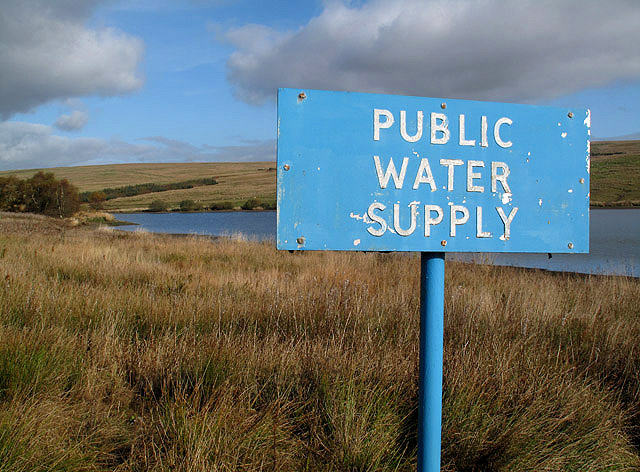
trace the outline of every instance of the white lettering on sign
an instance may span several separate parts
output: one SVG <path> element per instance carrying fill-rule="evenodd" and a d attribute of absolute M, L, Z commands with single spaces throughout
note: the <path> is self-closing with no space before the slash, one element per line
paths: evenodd
<path fill-rule="evenodd" d="M 443 213 L 442 208 L 436 205 L 427 204 L 424 208 L 425 219 L 424 232 L 425 237 L 430 237 L 430 229 L 432 225 L 437 225 L 442 221 L 443 217 Z M 431 217 L 431 212 L 433 211 L 437 212 L 437 216 L 434 218 Z"/>
<path fill-rule="evenodd" d="M 492 233 L 483 231 L 482 226 L 482 207 L 478 206 L 476 209 L 476 237 L 479 238 L 492 238 Z"/>
<path fill-rule="evenodd" d="M 423 129 L 423 112 L 418 110 L 417 115 L 417 128 L 416 133 L 412 136 L 408 135 L 407 131 L 406 120 L 406 111 L 402 110 L 400 113 L 400 131 L 403 138 L 405 140 L 408 142 L 416 142 L 422 137 Z"/>
<path fill-rule="evenodd" d="M 512 120 L 508 118 L 500 118 L 496 123 L 494 127 L 494 138 L 496 142 L 500 147 L 507 148 L 512 146 L 512 141 L 503 141 L 500 136 L 500 126 L 504 124 L 512 125 Z"/>
<path fill-rule="evenodd" d="M 503 235 L 501 239 L 510 239 L 510 227 L 511 223 L 517 212 L 518 208 L 516 207 L 513 208 L 508 216 L 506 216 L 502 207 L 495 207 L 504 225 L 504 231 Z"/>
<path fill-rule="evenodd" d="M 487 118 L 486 116 L 482 116 L 481 121 L 481 147 L 488 147 L 488 143 L 487 132 L 488 129 Z"/>
<path fill-rule="evenodd" d="M 402 189 L 403 184 L 409 159 L 408 157 L 403 158 L 400 174 L 398 174 L 392 158 L 389 159 L 389 163 L 386 170 L 383 175 L 382 167 L 379 156 L 375 155 L 374 158 L 376 171 L 380 187 L 383 189 L 387 187 L 390 178 L 393 178 L 396 189 Z"/>
<path fill-rule="evenodd" d="M 484 192 L 484 187 L 482 186 L 474 185 L 473 180 L 481 178 L 481 174 L 473 172 L 474 167 L 484 167 L 484 162 L 482 161 L 469 160 L 467 163 L 467 192 Z"/>
<path fill-rule="evenodd" d="M 448 171 L 447 190 L 452 192 L 454 188 L 454 166 L 459 166 L 464 164 L 463 160 L 455 159 L 441 159 L 440 164 L 448 167 Z"/>
<path fill-rule="evenodd" d="M 497 183 L 499 180 L 502 185 L 504 192 L 511 193 L 510 187 L 507 182 L 507 178 L 510 172 L 509 168 L 507 164 L 503 162 L 491 162 L 491 191 L 495 193 L 497 190 Z M 501 169 L 501 174 L 498 174 L 498 169 Z"/>
<path fill-rule="evenodd" d="M 431 113 L 431 144 L 445 144 L 449 141 L 450 133 L 448 126 L 448 120 L 446 115 L 439 113 Z M 437 136 L 440 131 L 441 136 Z"/>
<path fill-rule="evenodd" d="M 463 206 L 459 205 L 450 205 L 450 236 L 455 238 L 456 234 L 456 229 L 457 225 L 461 225 L 466 223 L 469 218 L 469 212 L 467 208 Z M 463 214 L 459 217 L 457 216 L 458 212 L 459 213 Z"/>
<path fill-rule="evenodd" d="M 414 190 L 418 189 L 419 185 L 422 183 L 428 183 L 430 186 L 432 192 L 436 191 L 437 189 L 430 166 L 427 158 L 423 158 L 418 169 L 414 182 L 413 187 Z"/>
<path fill-rule="evenodd" d="M 408 236 L 412 234 L 415 230 L 417 222 L 416 220 L 417 216 L 417 208 L 420 202 L 412 202 L 408 205 L 410 208 L 410 225 L 409 229 L 405 230 L 401 228 L 400 221 L 400 204 L 398 203 L 394 204 L 394 228 L 397 234 L 401 236 Z"/>
<path fill-rule="evenodd" d="M 399 110 L 399 132 L 403 140 L 410 143 L 418 142 L 423 139 L 424 117 L 424 110 L 418 110 L 409 114 L 406 110 Z M 478 122 L 474 120 L 474 125 L 476 132 L 472 134 L 468 133 L 467 117 L 463 114 L 458 114 L 458 145 L 463 146 L 477 146 L 477 139 L 471 139 L 471 135 L 480 136 L 480 147 L 489 147 L 488 130 L 489 123 L 487 116 L 481 116 L 479 133 L 477 130 Z M 447 144 L 452 136 L 448 117 L 445 113 L 431 112 L 429 116 L 429 123 L 430 131 L 425 139 L 429 139 L 430 144 Z M 396 120 L 392 111 L 385 109 L 373 109 L 373 141 L 381 141 L 382 130 L 390 129 L 394 127 Z M 512 142 L 504 139 L 502 132 L 505 126 L 511 126 L 514 122 L 508 117 L 501 117 L 496 120 L 493 126 L 493 135 L 495 143 L 500 147 L 508 148 L 512 146 Z M 412 120 L 410 124 L 408 121 L 408 115 Z M 414 122 L 412 116 L 416 117 Z"/>
<path fill-rule="evenodd" d="M 380 129 L 385 128 L 389 128 L 393 125 L 394 121 L 394 117 L 390 111 L 386 110 L 374 109 L 374 140 L 380 140 Z M 383 116 L 387 119 L 383 122 L 379 121 L 381 116 Z"/>
<path fill-rule="evenodd" d="M 462 146 L 475 146 L 476 142 L 475 140 L 470 140 L 465 138 L 465 115 L 461 114 L 460 116 L 459 114 L 459 145 Z"/>
<path fill-rule="evenodd" d="M 414 233 L 421 210 L 424 220 L 424 237 L 431 237 L 431 227 L 440 224 L 444 218 L 444 211 L 440 206 L 431 204 L 422 204 L 416 200 L 405 207 L 395 202 L 390 216 L 385 216 L 384 212 L 387 208 L 384 204 L 377 202 L 372 203 L 367 210 L 367 215 L 373 223 L 366 228 L 370 234 L 378 237 L 383 235 L 388 230 L 402 236 L 408 236 Z M 449 205 L 449 235 L 455 238 L 457 234 L 457 227 L 467 224 L 470 219 L 470 211 L 465 205 Z M 519 207 L 512 207 L 507 217 L 503 207 L 496 207 L 497 217 L 494 213 L 494 220 L 498 218 L 503 224 L 503 233 L 498 239 L 505 240 L 510 239 L 511 226 Z M 476 238 L 492 238 L 494 234 L 483 230 L 483 208 L 479 205 L 476 209 Z M 406 230 L 401 225 L 409 219 L 409 226 Z M 390 226 L 386 218 L 390 218 L 392 225 Z M 403 208 L 409 208 L 408 212 Z"/>
<path fill-rule="evenodd" d="M 382 236 L 386 232 L 387 228 L 387 223 L 385 219 L 378 215 L 373 212 L 376 210 L 385 211 L 386 207 L 383 203 L 373 202 L 369 207 L 367 212 L 367 216 L 372 220 L 380 225 L 380 228 L 376 229 L 372 227 L 368 227 L 367 231 L 374 236 Z"/>
<path fill-rule="evenodd" d="M 424 237 L 432 237 L 432 227 L 447 223 L 448 233 L 451 238 L 459 237 L 459 231 L 475 217 L 475 238 L 494 238 L 493 233 L 484 229 L 501 224 L 502 232 L 498 239 L 508 241 L 518 208 L 511 206 L 512 191 L 508 182 L 510 168 L 506 162 L 475 159 L 464 160 L 453 156 L 430 163 L 428 156 L 416 159 L 405 156 L 397 157 L 374 155 L 373 161 L 379 189 L 387 189 L 391 183 L 396 190 L 402 189 L 409 173 L 409 184 L 416 195 L 424 195 L 428 185 L 429 193 L 440 191 L 452 192 L 462 186 L 468 194 L 483 193 L 489 190 L 504 206 L 494 206 L 495 210 L 485 214 L 482 206 L 469 207 L 464 197 L 462 202 L 448 202 L 449 210 L 445 212 L 442 207 L 427 201 L 423 203 L 417 200 L 407 203 L 398 201 L 389 206 L 377 201 L 371 203 L 363 220 L 368 226 L 366 231 L 373 236 L 381 238 L 387 231 L 401 237 L 413 236 L 420 222 L 424 227 Z M 464 114 L 457 114 L 457 130 L 450 128 L 449 116 L 440 112 L 429 112 L 425 125 L 425 112 L 421 110 L 399 110 L 395 116 L 391 110 L 375 108 L 373 112 L 373 141 L 382 141 L 388 133 L 399 133 L 404 142 L 415 143 L 426 140 L 432 145 L 443 145 L 451 142 L 462 147 L 489 148 L 489 126 L 493 125 L 493 143 L 500 148 L 506 149 L 513 146 L 508 129 L 514 122 L 508 117 L 500 117 L 491 122 L 486 115 L 469 121 Z M 460 175 L 456 179 L 456 167 L 462 167 L 457 173 L 466 173 L 466 180 Z M 458 140 L 450 140 L 456 132 Z M 424 127 L 429 125 L 429 131 L 425 132 Z"/>
<path fill-rule="evenodd" d="M 386 166 L 380 156 L 374 154 L 373 159 L 380 189 L 387 188 L 391 179 L 396 189 L 402 189 L 410 163 L 410 157 L 403 157 L 399 174 L 392 157 L 390 157 Z M 490 183 L 492 192 L 496 193 L 498 189 L 497 183 L 500 182 L 505 193 L 512 193 L 507 180 L 510 173 L 509 167 L 506 163 L 498 161 L 491 161 L 491 178 Z M 421 158 L 412 187 L 416 191 L 422 182 L 429 185 L 433 193 L 438 189 L 428 158 Z M 482 178 L 482 173 L 474 170 L 485 167 L 484 161 L 470 160 L 466 162 L 467 168 L 466 191 L 471 192 L 484 192 L 484 185 L 479 185 L 475 182 Z M 447 169 L 447 183 L 445 188 L 449 191 L 454 191 L 455 186 L 454 171 L 455 167 L 465 165 L 465 161 L 458 159 L 440 159 L 439 164 Z"/>

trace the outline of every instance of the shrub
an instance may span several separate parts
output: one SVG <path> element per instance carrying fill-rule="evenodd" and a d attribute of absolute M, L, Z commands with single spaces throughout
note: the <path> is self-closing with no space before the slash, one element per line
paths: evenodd
<path fill-rule="evenodd" d="M 160 199 L 157 199 L 152 201 L 148 209 L 149 211 L 154 212 L 160 212 L 165 211 L 168 209 L 168 205 L 165 201 Z"/>
<path fill-rule="evenodd" d="M 244 210 L 252 210 L 256 208 L 261 205 L 260 201 L 254 197 L 253 197 L 249 199 L 240 207 Z"/>
<path fill-rule="evenodd" d="M 277 207 L 276 201 L 271 201 L 267 202 L 262 202 L 262 204 L 261 205 L 264 210 L 275 210 Z"/>
<path fill-rule="evenodd" d="M 232 210 L 234 206 L 232 202 L 226 201 L 224 202 L 216 202 L 212 203 L 209 207 L 210 209 L 215 211 L 224 210 Z"/>
<path fill-rule="evenodd" d="M 20 179 L 10 174 L 8 177 L 0 177 L 0 211 L 25 211 L 26 181 Z"/>
<path fill-rule="evenodd" d="M 186 211 L 184 212 L 191 211 L 195 211 L 197 208 L 196 202 L 193 200 L 188 199 L 180 202 L 179 205 L 180 211 Z"/>

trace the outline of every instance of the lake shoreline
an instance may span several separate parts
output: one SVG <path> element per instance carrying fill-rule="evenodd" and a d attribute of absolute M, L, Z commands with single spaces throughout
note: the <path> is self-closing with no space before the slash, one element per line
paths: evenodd
<path fill-rule="evenodd" d="M 640 277 L 640 209 L 635 208 L 627 209 L 617 208 L 615 212 L 602 208 L 593 208 L 590 212 L 590 252 L 586 254 L 556 253 L 550 260 L 546 254 L 479 252 L 485 254 L 489 263 L 517 266 L 532 267 L 554 271 L 561 271 L 581 273 L 602 273 L 636 277 Z M 216 236 L 230 236 L 242 234 L 246 237 L 256 239 L 276 239 L 276 212 L 246 210 L 234 212 L 196 212 L 138 213 L 120 214 L 122 218 L 135 223 L 140 223 L 146 231 L 160 233 L 210 234 Z M 136 230 L 137 227 L 121 228 L 126 231 Z M 460 259 L 473 257 L 461 253 Z M 610 228 L 616 228 L 616 232 L 611 232 Z"/>

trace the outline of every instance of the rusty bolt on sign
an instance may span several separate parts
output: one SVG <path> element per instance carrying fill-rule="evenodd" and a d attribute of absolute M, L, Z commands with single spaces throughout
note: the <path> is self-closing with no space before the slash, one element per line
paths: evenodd
<path fill-rule="evenodd" d="M 303 237 L 298 237 L 296 240 L 297 244 L 302 245 L 304 244 L 305 240 L 305 238 Z"/>
<path fill-rule="evenodd" d="M 572 112 L 568 112 L 568 116 L 569 118 L 573 118 L 573 114 Z"/>
<path fill-rule="evenodd" d="M 298 94 L 298 98 L 301 100 L 307 99 L 306 98 L 306 94 L 305 92 L 301 92 Z"/>
<path fill-rule="evenodd" d="M 447 244 L 447 241 L 446 240 L 442 240 L 441 243 L 441 244 L 444 248 Z"/>
<path fill-rule="evenodd" d="M 286 163 L 283 167 L 284 170 L 287 171 L 290 169 L 290 166 L 287 164 Z"/>

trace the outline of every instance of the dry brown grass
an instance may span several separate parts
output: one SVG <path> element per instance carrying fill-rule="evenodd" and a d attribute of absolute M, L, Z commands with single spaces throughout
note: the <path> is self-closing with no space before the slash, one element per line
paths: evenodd
<path fill-rule="evenodd" d="M 27 232 L 14 229 L 0 219 L 0 471 L 57 470 L 179 471 L 296 470 L 415 470 L 418 340 L 418 259 L 411 255 L 277 252 L 270 244 L 87 230 L 36 219 Z M 640 351 L 636 348 L 640 332 L 640 283 L 637 279 L 545 273 L 531 270 L 447 263 L 445 320 L 443 470 L 452 471 L 639 471 L 638 445 L 640 441 Z M 37 233 L 37 224 L 57 229 Z"/>

